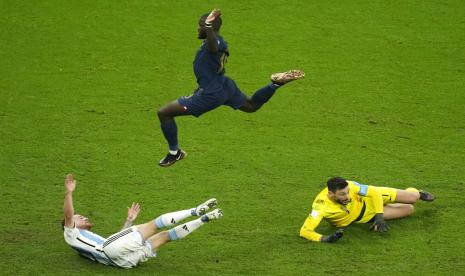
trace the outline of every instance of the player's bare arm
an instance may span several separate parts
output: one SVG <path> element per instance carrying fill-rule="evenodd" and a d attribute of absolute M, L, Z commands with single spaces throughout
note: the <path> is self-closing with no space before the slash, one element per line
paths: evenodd
<path fill-rule="evenodd" d="M 64 207 L 64 220 L 65 218 L 64 226 L 71 228 L 74 227 L 74 222 L 73 220 L 74 212 L 72 194 L 75 189 L 76 183 L 76 182 L 71 174 L 68 174 L 65 179 L 64 188 L 65 188 Z"/>
<path fill-rule="evenodd" d="M 220 10 L 215 8 L 208 16 L 205 21 L 204 27 L 206 34 L 207 38 L 206 38 L 209 51 L 213 52 L 217 52 L 219 47 L 217 39 L 217 34 L 213 27 L 213 23 L 217 18 L 221 16 L 221 12 Z"/>
<path fill-rule="evenodd" d="M 128 207 L 128 212 L 126 221 L 122 229 L 123 230 L 132 226 L 139 213 L 141 209 L 140 204 L 138 203 L 133 202 L 131 206 L 132 207 Z"/>

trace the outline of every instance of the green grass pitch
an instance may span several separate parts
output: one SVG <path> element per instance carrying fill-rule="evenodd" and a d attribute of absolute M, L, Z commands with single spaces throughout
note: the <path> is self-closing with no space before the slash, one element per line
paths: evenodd
<path fill-rule="evenodd" d="M 0 176 L 0 274 L 35 275 L 103 274 L 140 275 L 229 275 L 250 274 L 271 275 L 378 274 L 383 275 L 424 274 L 465 275 L 463 198 L 465 189 L 465 4 L 462 0 L 350 1 L 111 1 L 1 0 L 0 5 Z M 73 173 L 79 182 L 74 197 L 76 211 L 91 217 L 96 224 L 93 230 L 104 236 L 117 231 L 124 222 L 127 207 L 133 200 L 141 203 L 142 211 L 137 222 L 145 222 L 162 213 L 192 206 L 212 196 L 217 197 L 225 214 L 223 220 L 205 226 L 185 239 L 162 247 L 157 258 L 129 271 L 99 265 L 80 257 L 65 244 L 60 226 L 63 201 L 63 180 L 66 173 Z M 167 150 L 155 113 L 157 108 L 195 89 L 192 61 L 200 42 L 196 37 L 197 17 L 217 6 L 224 12 L 222 33 L 231 47 L 226 71 L 248 95 L 267 83 L 270 73 L 295 68 L 306 70 L 306 78 L 282 88 L 257 114 L 247 114 L 222 107 L 197 119 L 188 117 L 177 119 L 181 145 L 189 154 L 187 158 L 170 168 L 160 168 L 157 164 Z M 384 235 L 369 233 L 367 224 L 350 227 L 338 244 L 317 244 L 299 238 L 298 232 L 311 207 L 312 200 L 328 178 L 337 175 L 373 185 L 423 188 L 434 193 L 438 199 L 431 204 L 419 203 L 414 216 L 390 223 L 391 231 Z M 323 234 L 335 230 L 323 222 L 317 230 Z"/>

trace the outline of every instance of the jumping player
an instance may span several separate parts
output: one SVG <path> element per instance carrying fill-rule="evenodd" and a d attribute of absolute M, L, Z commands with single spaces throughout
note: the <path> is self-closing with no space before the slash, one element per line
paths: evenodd
<path fill-rule="evenodd" d="M 159 163 L 160 166 L 167 167 L 182 159 L 186 156 L 185 152 L 179 148 L 178 141 L 177 127 L 174 118 L 178 116 L 191 115 L 198 117 L 204 113 L 214 109 L 222 105 L 226 105 L 232 108 L 251 113 L 256 111 L 271 98 L 277 89 L 281 86 L 291 81 L 304 77 L 304 72 L 299 70 L 292 70 L 282 73 L 276 73 L 271 75 L 271 83 L 260 89 L 250 98 L 248 97 L 238 88 L 233 80 L 225 76 L 225 64 L 229 55 L 228 46 L 226 42 L 219 33 L 222 22 L 221 17 L 221 13 L 219 9 L 215 9 L 209 14 L 205 14 L 199 19 L 198 34 L 198 38 L 204 40 L 195 57 L 193 64 L 193 69 L 197 79 L 198 87 L 192 95 L 180 98 L 160 108 L 157 114 L 160 121 L 162 131 L 169 145 L 169 152 Z"/>
<path fill-rule="evenodd" d="M 327 187 L 319 193 L 313 203 L 312 210 L 310 214 L 304 223 L 300 231 L 300 236 L 313 241 L 322 242 L 335 242 L 341 238 L 343 234 L 343 229 L 339 229 L 334 233 L 330 235 L 324 236 L 314 231 L 323 219 L 337 227 L 345 227 L 353 223 L 372 223 L 370 230 L 381 232 L 385 232 L 389 229 L 385 221 L 409 216 L 414 212 L 414 208 L 413 204 L 419 200 L 428 201 L 433 201 L 434 197 L 431 193 L 424 191 L 420 191 L 414 188 L 410 188 L 403 190 L 385 187 L 368 186 L 354 181 L 349 181 L 339 177 L 335 177 L 328 180 Z"/>
<path fill-rule="evenodd" d="M 216 209 L 208 213 L 205 212 L 217 205 L 216 199 L 211 199 L 193 208 L 165 214 L 158 217 L 153 220 L 143 224 L 132 226 L 133 221 L 136 219 L 140 210 L 140 205 L 134 202 L 128 210 L 128 215 L 127 220 L 121 231 L 112 235 L 107 238 L 104 238 L 90 231 L 92 225 L 88 218 L 74 213 L 72 194 L 76 186 L 76 182 L 71 174 L 66 176 L 65 183 L 64 214 L 63 227 L 65 241 L 80 254 L 94 261 L 107 265 L 111 265 L 123 268 L 131 268 L 142 262 L 146 261 L 152 257 L 156 257 L 157 250 L 163 245 L 171 241 L 182 239 L 194 231 L 207 222 L 221 218 L 224 215 L 220 209 Z M 160 231 L 161 228 L 172 226 L 192 216 L 199 218 L 188 222 L 165 231 Z"/>

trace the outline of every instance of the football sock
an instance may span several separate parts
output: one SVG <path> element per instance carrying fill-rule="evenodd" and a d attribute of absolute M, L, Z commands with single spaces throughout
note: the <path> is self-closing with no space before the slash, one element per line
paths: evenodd
<path fill-rule="evenodd" d="M 253 103 L 254 103 L 258 106 L 260 106 L 267 102 L 274 94 L 275 92 L 279 87 L 279 84 L 278 86 L 272 83 L 270 83 L 270 84 L 260 89 L 254 93 L 251 99 Z"/>
<path fill-rule="evenodd" d="M 155 226 L 159 229 L 165 227 L 174 225 L 185 219 L 194 215 L 195 213 L 195 208 L 191 208 L 193 209 L 190 209 L 179 211 L 164 214 L 158 217 L 154 220 Z"/>
<path fill-rule="evenodd" d="M 176 151 L 177 153 L 178 147 L 177 126 L 174 120 L 169 120 L 161 122 L 161 129 L 163 133 L 165 138 L 168 142 L 170 151 Z"/>
<path fill-rule="evenodd" d="M 198 219 L 190 221 L 184 224 L 177 226 L 173 228 L 168 231 L 170 239 L 171 241 L 181 239 L 185 237 L 197 229 L 205 223 L 201 218 L 198 218 Z"/>

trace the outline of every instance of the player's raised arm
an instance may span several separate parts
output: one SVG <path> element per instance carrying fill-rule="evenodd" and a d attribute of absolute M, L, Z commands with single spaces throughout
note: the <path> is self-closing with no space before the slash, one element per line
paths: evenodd
<path fill-rule="evenodd" d="M 217 26 L 218 26 L 218 20 L 220 20 L 221 12 L 220 10 L 215 8 L 207 17 L 205 20 L 205 23 L 203 27 L 205 28 L 207 44 L 209 51 L 213 52 L 217 52 L 219 48 L 217 37 L 217 33 L 219 30 Z"/>
<path fill-rule="evenodd" d="M 141 210 L 140 205 L 141 204 L 133 202 L 131 206 L 132 207 L 128 207 L 128 213 L 126 221 L 122 229 L 123 230 L 132 226 L 140 211 Z"/>
<path fill-rule="evenodd" d="M 71 174 L 68 174 L 65 179 L 64 187 L 65 187 L 64 208 L 64 220 L 65 218 L 64 226 L 71 228 L 74 227 L 74 222 L 73 220 L 74 212 L 72 194 L 75 189 L 76 183 L 76 182 Z"/>

